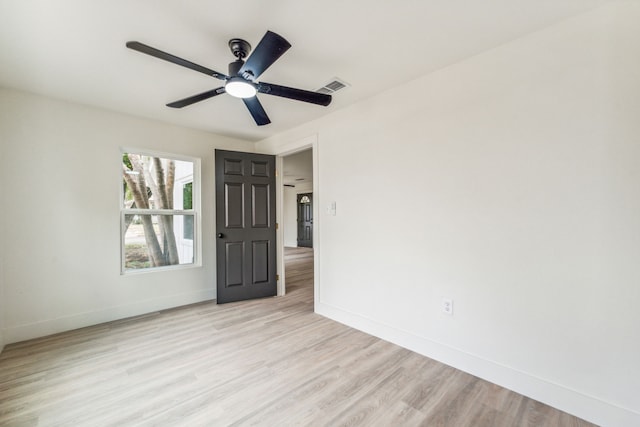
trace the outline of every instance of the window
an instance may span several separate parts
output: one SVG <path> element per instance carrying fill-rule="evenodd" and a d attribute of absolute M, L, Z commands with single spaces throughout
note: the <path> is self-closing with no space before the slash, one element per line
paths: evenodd
<path fill-rule="evenodd" d="M 127 151 L 122 154 L 123 192 L 121 210 L 122 272 L 145 269 L 194 264 L 197 256 L 194 244 L 196 233 L 198 199 L 196 190 L 198 183 L 194 181 L 197 163 L 195 159 L 179 158 L 175 156 Z"/>

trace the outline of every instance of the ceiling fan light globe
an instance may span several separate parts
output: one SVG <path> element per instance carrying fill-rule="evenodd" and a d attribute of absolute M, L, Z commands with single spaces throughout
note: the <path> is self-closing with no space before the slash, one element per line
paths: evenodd
<path fill-rule="evenodd" d="M 257 92 L 255 87 L 250 83 L 239 77 L 233 77 L 227 81 L 225 87 L 225 91 L 232 96 L 239 98 L 250 98 L 255 96 Z"/>

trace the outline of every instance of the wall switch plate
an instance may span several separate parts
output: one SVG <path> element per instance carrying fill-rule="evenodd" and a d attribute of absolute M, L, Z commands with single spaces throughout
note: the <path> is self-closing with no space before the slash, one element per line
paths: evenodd
<path fill-rule="evenodd" d="M 443 313 L 450 315 L 453 315 L 453 300 L 448 298 L 442 298 L 442 309 Z"/>
<path fill-rule="evenodd" d="M 327 213 L 332 216 L 335 216 L 336 214 L 336 201 L 332 202 L 327 206 Z"/>

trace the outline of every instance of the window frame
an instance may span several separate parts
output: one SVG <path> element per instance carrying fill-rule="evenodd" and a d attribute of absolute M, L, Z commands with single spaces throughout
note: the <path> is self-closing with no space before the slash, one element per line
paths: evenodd
<path fill-rule="evenodd" d="M 119 231 L 120 235 L 120 275 L 129 275 L 142 274 L 163 271 L 169 271 L 202 267 L 201 220 L 201 159 L 196 157 L 132 147 L 120 147 L 119 158 L 119 197 L 118 201 L 120 221 Z M 122 183 L 122 156 L 127 153 L 138 154 L 144 156 L 156 157 L 192 163 L 193 167 L 192 176 L 192 209 L 136 209 L 125 208 L 123 201 L 125 197 L 125 187 Z M 173 215 L 175 220 L 176 215 L 186 215 L 193 216 L 193 238 L 192 242 L 193 250 L 193 263 L 134 269 L 125 269 L 125 237 L 124 228 L 126 215 Z"/>

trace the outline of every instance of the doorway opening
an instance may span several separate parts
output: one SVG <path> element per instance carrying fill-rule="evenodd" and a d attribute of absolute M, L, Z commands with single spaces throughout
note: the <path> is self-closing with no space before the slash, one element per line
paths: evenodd
<path fill-rule="evenodd" d="M 314 264 L 313 217 L 314 213 L 313 202 L 313 152 L 311 148 L 282 157 L 282 182 L 283 188 L 282 209 L 283 213 L 282 220 L 284 251 L 284 271 L 286 294 L 296 293 L 313 303 L 314 285 Z"/>

